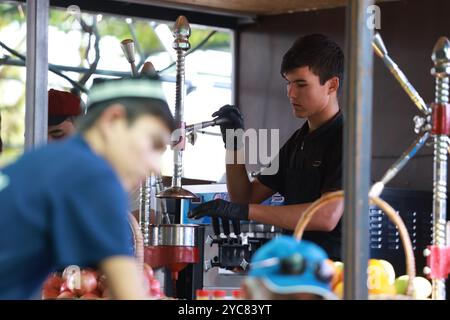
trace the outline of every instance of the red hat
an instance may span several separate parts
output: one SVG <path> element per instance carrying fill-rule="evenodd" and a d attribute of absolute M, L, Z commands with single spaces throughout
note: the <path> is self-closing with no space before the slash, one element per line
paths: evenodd
<path fill-rule="evenodd" d="M 48 125 L 56 125 L 64 121 L 71 116 L 79 116 L 82 112 L 80 101 L 81 101 L 79 97 L 69 92 L 60 91 L 58 90 L 50 89 L 48 92 Z"/>

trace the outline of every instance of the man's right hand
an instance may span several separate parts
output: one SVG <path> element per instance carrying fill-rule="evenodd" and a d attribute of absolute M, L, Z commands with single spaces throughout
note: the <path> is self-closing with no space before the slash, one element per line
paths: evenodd
<path fill-rule="evenodd" d="M 236 221 L 242 220 L 246 221 L 249 220 L 249 204 L 240 204 L 234 203 L 220 199 L 215 199 L 201 204 L 188 213 L 189 218 L 199 219 L 205 216 L 218 217 L 223 219 L 238 220 Z"/>
<path fill-rule="evenodd" d="M 138 269 L 135 258 L 126 256 L 112 256 L 100 262 L 100 267 L 108 279 L 108 285 L 111 291 L 112 297 L 113 299 L 124 300 L 136 300 L 147 299 L 143 284 L 144 282 L 142 271 Z"/>
<path fill-rule="evenodd" d="M 222 136 L 225 146 L 225 148 L 229 149 L 232 147 L 230 146 L 227 147 L 227 142 L 226 135 L 227 129 L 230 130 L 242 129 L 244 129 L 244 121 L 243 117 L 241 113 L 237 107 L 232 105 L 225 105 L 217 111 L 212 114 L 212 117 L 216 117 L 224 120 L 220 125 Z M 234 150 L 238 149 L 242 146 L 242 142 L 235 138 L 234 145 Z"/>

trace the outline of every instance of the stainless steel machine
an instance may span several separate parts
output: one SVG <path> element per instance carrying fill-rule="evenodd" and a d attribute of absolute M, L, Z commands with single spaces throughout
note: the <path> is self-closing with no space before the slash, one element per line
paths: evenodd
<path fill-rule="evenodd" d="M 250 260 L 254 252 L 260 247 L 268 241 L 280 235 L 282 230 L 273 226 L 253 222 L 241 221 L 240 223 L 214 219 L 209 217 L 205 217 L 197 220 L 192 220 L 188 218 L 188 212 L 202 203 L 216 199 L 220 199 L 229 200 L 226 184 L 210 184 L 206 185 L 200 185 L 184 186 L 190 191 L 197 194 L 198 198 L 190 200 L 183 200 L 182 207 L 182 218 L 184 223 L 205 225 L 205 240 L 203 244 L 203 289 L 223 289 L 230 290 L 239 288 L 244 277 L 246 276 L 250 266 Z M 285 199 L 277 194 L 263 202 L 263 204 L 270 205 L 282 205 Z"/>

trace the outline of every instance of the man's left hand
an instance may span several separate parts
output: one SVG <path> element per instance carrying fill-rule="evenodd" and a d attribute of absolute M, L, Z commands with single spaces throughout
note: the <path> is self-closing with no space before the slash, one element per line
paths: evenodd
<path fill-rule="evenodd" d="M 189 214 L 189 218 L 195 218 L 197 219 L 205 216 L 218 217 L 233 220 L 249 220 L 249 204 L 238 204 L 230 202 L 221 199 L 217 199 L 202 204 L 192 210 Z"/>

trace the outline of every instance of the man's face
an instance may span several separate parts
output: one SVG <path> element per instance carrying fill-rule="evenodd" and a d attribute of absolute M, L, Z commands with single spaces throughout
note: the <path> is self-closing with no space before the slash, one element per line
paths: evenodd
<path fill-rule="evenodd" d="M 57 125 L 48 126 L 48 142 L 62 139 L 67 137 L 75 133 L 75 127 L 72 120 L 68 119 Z"/>
<path fill-rule="evenodd" d="M 111 125 L 106 142 L 105 151 L 107 159 L 114 167 L 124 183 L 126 189 L 130 190 L 138 185 L 140 181 L 153 171 L 159 173 L 161 156 L 166 149 L 170 139 L 170 133 L 164 123 L 156 117 L 148 115 L 142 115 L 130 125 L 125 118 L 114 121 Z"/>
<path fill-rule="evenodd" d="M 294 115 L 298 118 L 308 118 L 322 111 L 327 105 L 331 96 L 330 93 L 330 80 L 327 81 L 321 86 L 319 76 L 315 75 L 308 66 L 304 67 L 296 68 L 284 74 L 284 77 L 287 82 L 287 95 L 290 101 Z"/>

